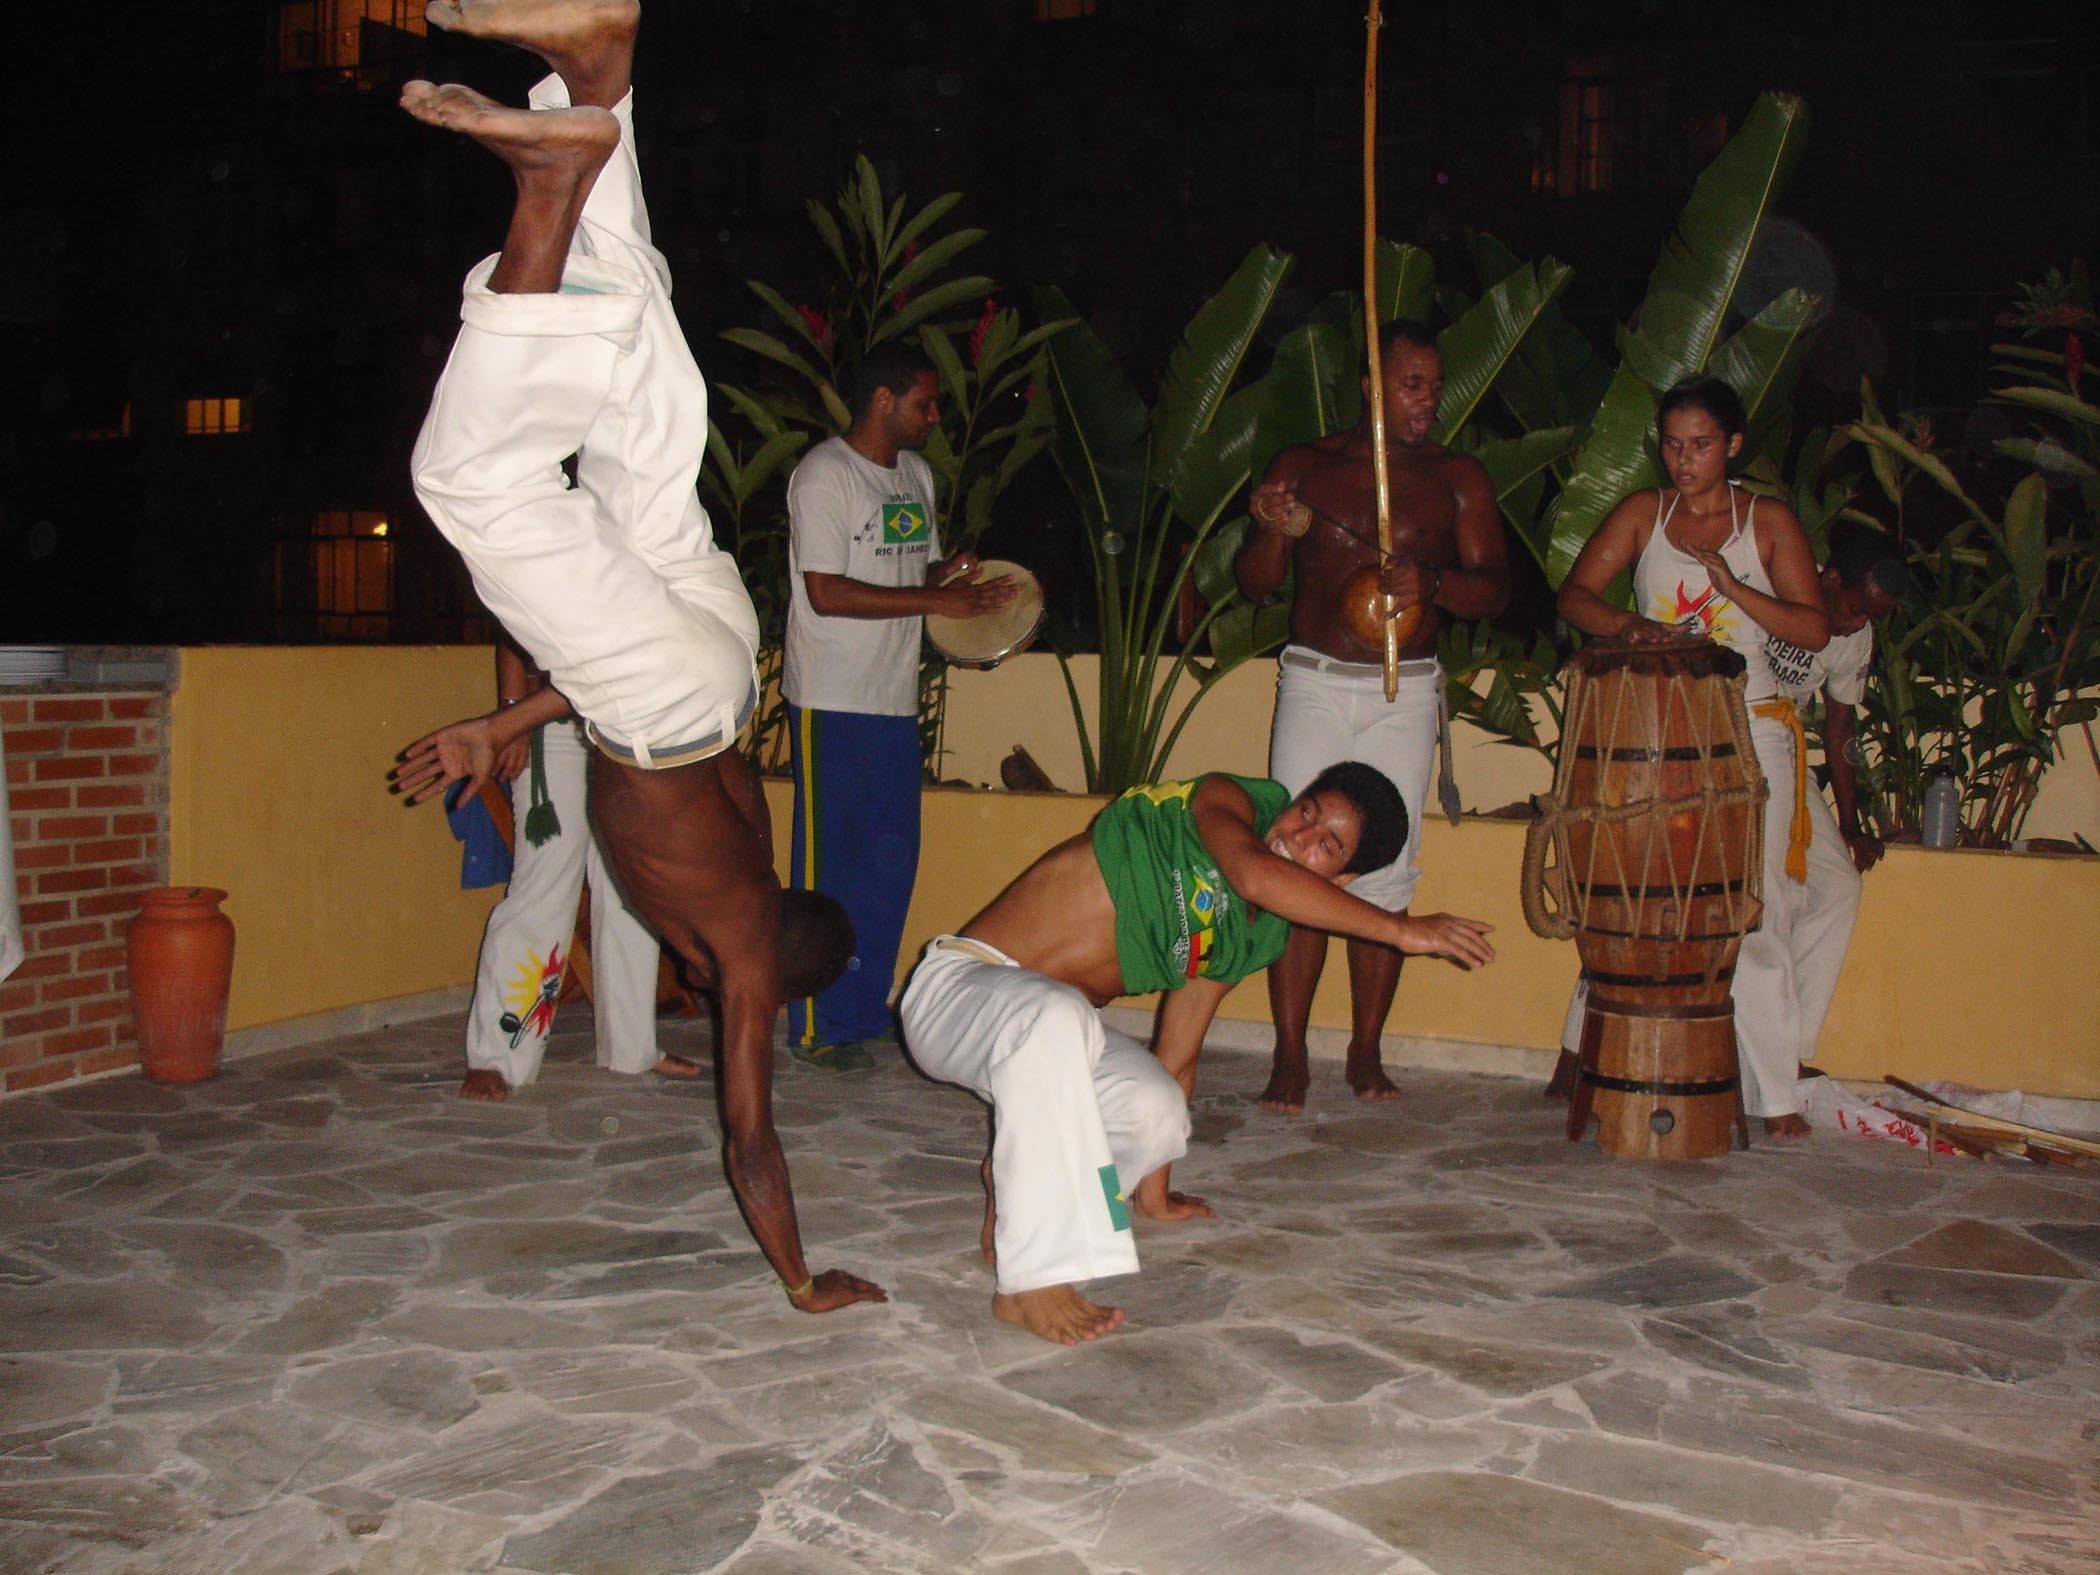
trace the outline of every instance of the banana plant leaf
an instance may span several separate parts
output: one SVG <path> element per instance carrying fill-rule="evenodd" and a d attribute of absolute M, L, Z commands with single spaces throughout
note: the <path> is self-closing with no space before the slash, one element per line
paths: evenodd
<path fill-rule="evenodd" d="M 1428 252 L 1414 245 L 1379 239 L 1375 248 L 1375 267 L 1378 323 L 1382 325 L 1397 319 L 1425 319 L 1434 301 L 1436 284 L 1434 260 Z M 1360 319 L 1356 330 L 1361 343 L 1362 331 Z"/>
<path fill-rule="evenodd" d="M 1266 391 L 1259 383 L 1230 394 L 1207 429 L 1189 439 L 1175 470 L 1172 497 L 1176 513 L 1188 524 L 1202 531 L 1249 482 L 1260 417 L 1266 403 Z"/>
<path fill-rule="evenodd" d="M 1585 426 L 1603 396 L 1611 371 L 1599 360 L 1586 338 L 1567 321 L 1558 298 L 1546 306 L 1532 331 L 1526 334 L 1493 391 L 1520 427 L 1529 430 L 1566 425 Z M 1503 281 L 1524 264 L 1502 241 L 1486 232 L 1474 232 L 1468 237 L 1476 276 L 1483 281 Z"/>
<path fill-rule="evenodd" d="M 1521 346 L 1572 277 L 1572 269 L 1549 257 L 1534 267 L 1522 266 L 1500 281 L 1438 337 L 1437 346 L 1443 362 L 1445 381 L 1434 437 L 1440 443 L 1449 443 L 1470 421 L 1513 362 Z"/>
<path fill-rule="evenodd" d="M 1342 428 L 1343 389 L 1353 377 L 1355 362 L 1343 329 L 1330 322 L 1314 320 L 1295 329 L 1280 343 L 1264 385 L 1265 398 L 1251 458 L 1254 474 L 1261 475 L 1281 450 L 1325 436 Z"/>
<path fill-rule="evenodd" d="M 1701 175 L 1649 281 L 1634 327 L 1621 336 L 1621 361 L 1555 510 L 1548 561 L 1549 582 L 1563 584 L 1582 547 L 1617 502 L 1654 479 L 1649 440 L 1660 391 L 1709 366 L 1753 248 L 1801 154 L 1807 127 L 1807 105 L 1794 95 L 1764 94 L 1757 100 L 1740 131 Z"/>
<path fill-rule="evenodd" d="M 1208 632 L 1208 642 L 1220 675 L 1245 661 L 1279 648 L 1289 636 L 1290 608 L 1281 604 L 1255 605 L 1239 602 L 1223 609 L 1211 622 Z"/>
<path fill-rule="evenodd" d="M 1761 433 L 1775 426 L 1783 427 L 1785 408 L 1804 366 L 1822 318 L 1822 301 L 1808 292 L 1791 288 L 1766 306 L 1757 316 L 1740 328 L 1715 351 L 1709 367 L 1711 374 L 1730 384 L 1742 400 L 1751 433 Z"/>
<path fill-rule="evenodd" d="M 1293 259 L 1264 245 L 1255 246 L 1225 285 L 1197 311 L 1170 359 L 1151 421 L 1150 477 L 1179 494 L 1185 485 L 1180 471 L 1226 402 L 1293 265 Z M 1247 423 L 1247 440 L 1252 438 L 1252 418 Z"/>
<path fill-rule="evenodd" d="M 1507 498 L 1523 485 L 1575 451 L 1581 439 L 1577 428 L 1569 426 L 1529 432 L 1516 438 L 1488 440 L 1470 451 L 1487 471 L 1498 501 Z"/>
<path fill-rule="evenodd" d="M 1046 320 L 1070 319 L 1074 325 L 1050 339 L 1045 348 L 1046 381 L 1060 417 L 1051 445 L 1052 455 L 1095 532 L 1119 530 L 1136 517 L 1142 502 L 1149 414 L 1146 405 L 1092 328 L 1078 319 L 1068 299 L 1055 287 L 1040 287 L 1034 296 L 1038 315 Z"/>

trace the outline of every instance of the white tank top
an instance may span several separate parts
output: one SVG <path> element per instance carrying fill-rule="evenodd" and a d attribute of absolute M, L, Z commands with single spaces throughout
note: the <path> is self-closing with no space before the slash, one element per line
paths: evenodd
<path fill-rule="evenodd" d="M 1752 703 L 1775 696 L 1779 686 L 1766 649 L 1767 632 L 1742 609 L 1716 589 L 1703 562 L 1671 544 L 1665 531 L 1682 495 L 1671 495 L 1666 510 L 1659 492 L 1656 521 L 1634 569 L 1635 606 L 1643 617 L 1712 639 L 1743 656 L 1746 664 L 1746 699 Z M 1756 499 L 1751 495 L 1739 521 L 1736 517 L 1738 485 L 1730 482 L 1731 532 L 1718 551 L 1734 575 L 1744 584 L 1766 595 L 1773 594 L 1768 572 L 1759 555 L 1752 525 Z"/>

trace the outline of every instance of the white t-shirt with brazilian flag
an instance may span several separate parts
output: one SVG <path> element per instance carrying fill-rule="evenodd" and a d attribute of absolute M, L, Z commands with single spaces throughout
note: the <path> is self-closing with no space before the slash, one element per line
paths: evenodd
<path fill-rule="evenodd" d="M 916 715 L 922 617 L 879 618 L 823 617 L 810 606 L 803 577 L 806 572 L 830 573 L 885 587 L 923 586 L 929 564 L 939 557 L 932 470 L 917 452 L 900 452 L 895 468 L 879 468 L 838 436 L 814 447 L 798 464 L 788 485 L 790 606 L 786 629 L 782 686 L 788 700 L 803 708 L 880 715 Z"/>

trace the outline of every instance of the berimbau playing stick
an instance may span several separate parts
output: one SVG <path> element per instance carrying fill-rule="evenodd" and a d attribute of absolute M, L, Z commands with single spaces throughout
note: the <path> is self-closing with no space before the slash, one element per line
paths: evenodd
<path fill-rule="evenodd" d="M 1367 39 L 1364 93 L 1363 176 L 1364 198 L 1363 260 L 1364 320 L 1369 378 L 1378 543 L 1381 565 L 1392 562 L 1392 535 L 1387 447 L 1377 282 L 1377 142 L 1379 37 L 1383 25 L 1382 0 L 1370 0 L 1367 18 Z M 1382 594 L 1384 691 L 1388 703 L 1397 698 L 1399 647 L 1395 599 Z"/>

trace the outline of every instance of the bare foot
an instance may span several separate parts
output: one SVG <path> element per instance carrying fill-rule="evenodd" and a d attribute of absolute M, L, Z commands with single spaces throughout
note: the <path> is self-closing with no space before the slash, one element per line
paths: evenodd
<path fill-rule="evenodd" d="M 1289 1069 L 1278 1067 L 1272 1071 L 1271 1079 L 1258 1100 L 1260 1108 L 1280 1113 L 1299 1113 L 1305 1106 L 1309 1080 L 1307 1072 L 1302 1067 Z"/>
<path fill-rule="evenodd" d="M 569 85 L 572 102 L 609 108 L 625 93 L 640 13 L 639 0 L 434 0 L 425 8 L 428 22 L 439 29 L 514 44 L 540 56 Z"/>
<path fill-rule="evenodd" d="M 1215 1211 L 1202 1197 L 1173 1190 L 1163 1190 L 1157 1199 L 1147 1198 L 1143 1186 L 1129 1201 L 1134 1215 L 1171 1224 L 1191 1219 L 1216 1217 Z"/>
<path fill-rule="evenodd" d="M 458 1097 L 485 1102 L 499 1102 L 508 1098 L 512 1090 L 506 1079 L 495 1069 L 470 1069 L 459 1090 Z"/>
<path fill-rule="evenodd" d="M 1360 1102 L 1386 1102 L 1401 1098 L 1399 1089 L 1384 1072 L 1381 1065 L 1374 1059 L 1366 1066 L 1352 1059 L 1345 1068 L 1345 1080 Z"/>
<path fill-rule="evenodd" d="M 703 1076 L 703 1069 L 698 1063 L 677 1054 L 667 1052 L 662 1054 L 659 1060 L 651 1070 L 656 1075 L 674 1079 L 694 1079 Z"/>
<path fill-rule="evenodd" d="M 595 177 L 619 142 L 619 124 L 609 111 L 597 108 L 538 111 L 510 109 L 463 85 L 414 80 L 403 86 L 401 108 L 425 123 L 470 137 L 508 163 L 522 182 L 585 185 Z"/>
<path fill-rule="evenodd" d="M 1060 1285 L 1023 1292 L 995 1294 L 992 1305 L 995 1316 L 1051 1342 L 1067 1346 L 1098 1338 L 1124 1323 L 1126 1316 L 1122 1308 L 1098 1306 L 1081 1297 L 1071 1285 Z"/>
<path fill-rule="evenodd" d="M 985 1194 L 985 1211 L 981 1229 L 980 1244 L 981 1255 L 987 1267 L 996 1270 L 996 1256 L 995 1233 L 996 1211 L 995 1195 L 990 1158 L 988 1156 L 980 1168 Z"/>
<path fill-rule="evenodd" d="M 1812 1133 L 1812 1128 L 1801 1115 L 1797 1113 L 1773 1118 L 1765 1118 L 1763 1124 L 1766 1136 L 1775 1140 L 1794 1141 L 1808 1138 Z"/>

